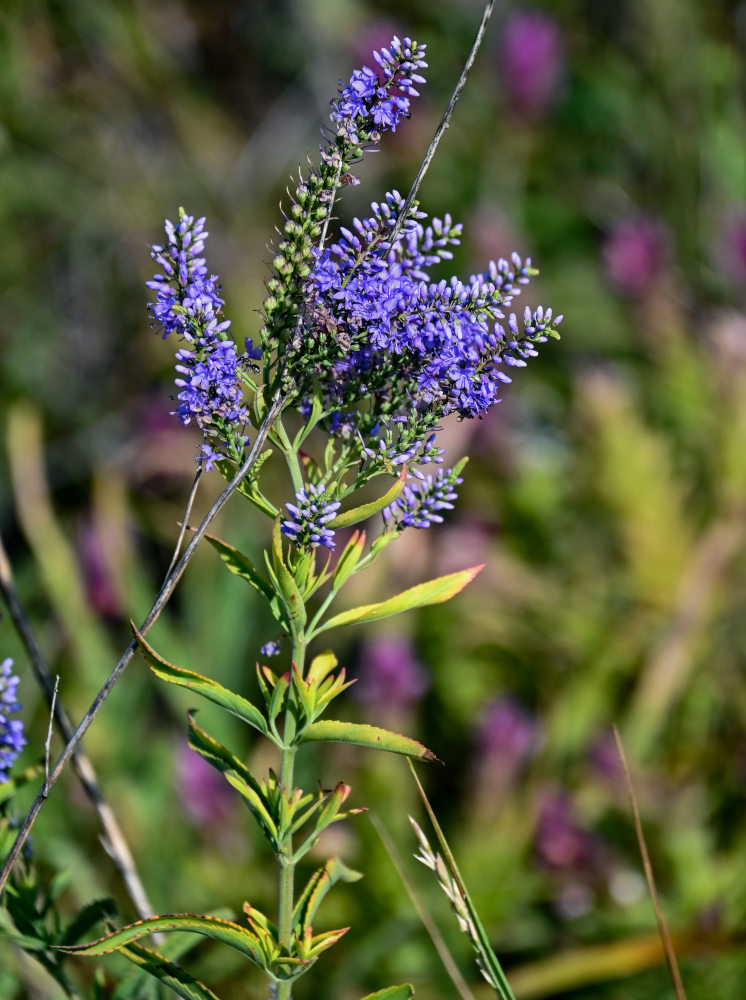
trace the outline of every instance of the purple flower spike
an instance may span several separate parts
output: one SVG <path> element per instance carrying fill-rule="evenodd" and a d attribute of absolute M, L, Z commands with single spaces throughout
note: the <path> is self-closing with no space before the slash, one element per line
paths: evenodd
<path fill-rule="evenodd" d="M 23 721 L 9 717 L 14 713 L 19 711 L 22 707 L 17 698 L 17 687 L 20 679 L 11 673 L 13 665 L 13 660 L 7 657 L 0 665 L 0 783 L 8 782 L 10 769 L 27 742 L 24 736 L 24 726 Z"/>
<path fill-rule="evenodd" d="M 332 502 L 323 498 L 325 488 L 310 484 L 296 493 L 296 504 L 288 503 L 286 507 L 291 516 L 282 523 L 281 532 L 294 541 L 299 548 L 307 548 L 321 544 L 330 549 L 334 548 L 334 531 L 325 526 L 335 518 L 341 502 Z"/>
<path fill-rule="evenodd" d="M 218 294 L 220 288 L 217 276 L 209 276 L 204 257 L 205 220 L 182 214 L 178 226 L 167 220 L 165 226 L 167 244 L 152 246 L 152 257 L 163 269 L 146 285 L 156 292 L 156 300 L 148 306 L 155 325 L 162 329 L 164 339 L 172 332 L 187 345 L 176 353 L 178 408 L 175 413 L 183 424 L 195 423 L 212 441 L 205 444 L 197 457 L 209 472 L 217 461 L 227 456 L 240 461 L 247 439 L 243 431 L 249 421 L 249 412 L 244 403 L 241 375 L 241 363 L 258 359 L 261 352 L 247 339 L 243 358 L 239 357 L 234 342 L 229 338 L 230 321 L 222 318 L 223 301 Z"/>

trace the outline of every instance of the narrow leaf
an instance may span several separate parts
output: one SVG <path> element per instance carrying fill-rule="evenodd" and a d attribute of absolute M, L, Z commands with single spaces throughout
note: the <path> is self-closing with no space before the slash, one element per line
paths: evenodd
<path fill-rule="evenodd" d="M 362 874 L 350 868 L 337 858 L 330 858 L 323 867 L 317 870 L 311 878 L 296 903 L 293 914 L 293 929 L 297 931 L 312 923 L 319 906 L 331 887 L 338 881 L 347 882 L 353 882 L 363 878 Z"/>
<path fill-rule="evenodd" d="M 422 744 L 408 737 L 371 725 L 329 720 L 322 720 L 313 723 L 303 731 L 301 742 L 320 741 L 348 743 L 376 749 L 385 750 L 406 756 L 416 760 L 429 762 L 438 761 L 437 756 Z"/>
<path fill-rule="evenodd" d="M 149 645 L 137 629 L 133 621 L 131 623 L 134 635 L 144 657 L 155 674 L 161 679 L 195 692 L 232 713 L 267 736 L 269 732 L 266 720 L 260 710 L 247 700 L 210 679 L 194 672 L 182 669 L 162 659 Z"/>
<path fill-rule="evenodd" d="M 166 985 L 184 1000 L 219 1000 L 218 996 L 187 972 L 158 953 L 133 942 L 128 945 L 120 946 L 119 951 L 130 961 L 145 971 L 151 976 Z"/>
<path fill-rule="evenodd" d="M 72 946 L 56 946 L 56 950 L 78 955 L 96 956 L 110 953 L 130 944 L 145 936 L 158 932 L 183 931 L 195 933 L 214 939 L 233 948 L 264 969 L 264 960 L 257 939 L 251 932 L 232 922 L 210 917 L 191 914 L 165 914 L 143 920 L 129 925 L 88 944 Z"/>
<path fill-rule="evenodd" d="M 470 583 L 481 570 L 484 564 L 437 578 L 415 586 L 380 603 L 360 606 L 341 613 L 328 620 L 315 630 L 315 634 L 337 627 L 375 621 L 415 608 L 443 602 L 456 595 Z"/>
<path fill-rule="evenodd" d="M 280 522 L 279 516 L 275 522 L 272 539 L 272 557 L 277 580 L 284 603 L 291 631 L 295 634 L 305 625 L 307 618 L 305 606 L 302 596 L 294 578 L 288 569 L 283 558 Z"/>
<path fill-rule="evenodd" d="M 275 594 L 272 586 L 258 571 L 249 558 L 237 549 L 215 536 L 205 534 L 205 538 L 218 553 L 225 564 L 234 574 L 244 579 L 270 603 Z"/>
<path fill-rule="evenodd" d="M 310 665 L 306 675 L 306 679 L 309 684 L 319 684 L 334 670 L 337 665 L 337 661 L 336 657 L 332 651 L 327 650 L 315 656 Z"/>
<path fill-rule="evenodd" d="M 401 473 L 395 482 L 383 496 L 376 500 L 342 512 L 329 523 L 328 527 L 333 529 L 352 526 L 364 520 L 388 506 L 400 496 L 406 483 L 408 474 L 406 466 L 402 466 Z"/>
<path fill-rule="evenodd" d="M 356 531 L 339 557 L 333 575 L 333 589 L 338 590 L 354 571 L 362 555 L 365 543 L 366 533 Z"/>

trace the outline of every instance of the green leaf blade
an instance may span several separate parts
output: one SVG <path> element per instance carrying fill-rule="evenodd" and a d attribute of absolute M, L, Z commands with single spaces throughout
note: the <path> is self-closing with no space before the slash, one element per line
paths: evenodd
<path fill-rule="evenodd" d="M 139 632 L 132 621 L 133 634 L 141 652 L 149 666 L 160 679 L 195 692 L 230 712 L 266 736 L 270 735 L 265 717 L 251 702 L 239 695 L 223 687 L 215 681 L 200 674 L 177 667 L 160 657 Z"/>
<path fill-rule="evenodd" d="M 348 743 L 374 749 L 379 749 L 402 755 L 412 759 L 427 762 L 438 761 L 437 755 L 422 744 L 408 737 L 371 725 L 329 720 L 320 720 L 308 726 L 303 732 L 301 742 L 322 741 Z"/>
<path fill-rule="evenodd" d="M 396 500 L 401 494 L 407 479 L 407 467 L 403 466 L 399 477 L 384 495 L 376 500 L 342 512 L 329 523 L 328 527 L 334 529 L 355 525 L 384 509 Z"/>
<path fill-rule="evenodd" d="M 411 984 L 403 984 L 405 985 L 392 986 L 368 995 L 362 1000 L 408 1000 L 415 995 L 415 990 Z"/>
<path fill-rule="evenodd" d="M 133 942 L 118 949 L 122 955 L 151 976 L 168 987 L 184 1000 L 220 1000 L 215 993 L 184 970 L 157 952 L 146 948 Z"/>
<path fill-rule="evenodd" d="M 357 607 L 341 613 L 329 619 L 315 630 L 315 635 L 335 627 L 377 621 L 419 607 L 445 602 L 465 588 L 483 568 L 484 563 L 473 567 L 437 578 L 415 586 L 382 602 Z"/>

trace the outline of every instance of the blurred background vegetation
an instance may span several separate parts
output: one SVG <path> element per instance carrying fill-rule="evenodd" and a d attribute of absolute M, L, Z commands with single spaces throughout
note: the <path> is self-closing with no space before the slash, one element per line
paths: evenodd
<path fill-rule="evenodd" d="M 746 186 L 746 4 L 727 0 L 540 0 L 499 3 L 484 48 L 420 196 L 427 211 L 464 220 L 467 234 L 455 264 L 466 275 L 514 249 L 532 255 L 542 274 L 525 298 L 565 313 L 564 334 L 506 388 L 503 403 L 475 426 L 448 426 L 449 455 L 472 454 L 458 508 L 441 529 L 405 534 L 355 596 L 365 599 L 477 561 L 488 565 L 466 594 L 446 605 L 340 638 L 339 657 L 360 680 L 343 710 L 417 734 L 447 763 L 422 775 L 519 998 L 641 1000 L 671 995 L 610 730 L 618 722 L 629 755 L 659 884 L 691 999 L 743 1000 L 746 977 Z M 79 719 L 128 640 L 127 619 L 143 617 L 165 570 L 194 468 L 195 440 L 170 417 L 173 349 L 148 328 L 143 283 L 153 270 L 147 249 L 180 206 L 210 221 L 209 264 L 220 274 L 236 337 L 256 336 L 270 240 L 288 175 L 312 153 L 337 83 L 396 31 L 429 43 L 430 71 L 412 121 L 360 167 L 361 186 L 346 193 L 339 210 L 347 217 L 393 185 L 406 192 L 468 52 L 482 7 L 480 0 L 5 0 L 0 8 L 0 415 L 0 527 L 24 598 L 71 715 Z M 135 659 L 89 733 L 86 745 L 129 837 L 154 905 L 161 912 L 273 904 L 276 871 L 249 822 L 184 752 L 186 695 L 159 685 Z M 390 982 L 411 980 L 424 1000 L 455 995 L 371 824 L 363 815 L 332 831 L 318 853 L 338 853 L 367 877 L 330 895 L 325 925 L 354 928 L 297 988 L 297 996 L 350 1000 Z M 207 551 L 196 558 L 152 638 L 163 656 L 251 693 L 258 646 L 272 636 L 271 624 L 247 592 Z M 72 872 L 63 907 L 111 893 L 125 922 L 135 917 L 99 842 L 96 821 L 71 772 L 56 788 L 33 835 L 39 864 Z M 371 805 L 407 859 L 416 847 L 405 816 L 419 807 L 405 763 L 349 750 L 304 757 L 305 783 L 349 781 L 355 805 Z M 225 999 L 265 995 L 261 977 L 214 947 L 199 947 L 190 966 Z M 56 989 L 30 961 L 0 941 L 0 994 L 8 1000 L 57 998 Z M 39 757 L 48 716 L 7 617 L 0 623 L 0 657 L 15 656 L 32 737 L 24 762 Z M 489 995 L 433 881 L 411 860 L 411 876 L 480 999 Z M 262 547 L 264 526 L 238 498 L 217 532 L 249 551 Z M 203 720 L 261 770 L 274 763 L 265 746 L 206 708 Z M 222 484 L 207 476 L 197 505 L 203 510 Z"/>

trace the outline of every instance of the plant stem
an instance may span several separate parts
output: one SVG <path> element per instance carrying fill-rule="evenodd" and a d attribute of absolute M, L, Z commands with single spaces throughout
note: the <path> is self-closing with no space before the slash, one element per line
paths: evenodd
<path fill-rule="evenodd" d="M 294 903 L 294 879 L 295 863 L 292 859 L 293 855 L 292 835 L 288 834 L 282 843 L 279 858 L 280 863 L 278 927 L 280 942 L 290 951 L 292 931 L 292 919 Z M 285 716 L 284 741 L 287 747 L 281 751 L 281 764 L 280 781 L 285 794 L 289 797 L 292 793 L 294 780 L 294 765 L 296 748 L 287 746 L 294 736 L 295 722 L 290 711 L 286 711 Z M 303 675 L 306 643 L 305 634 L 294 637 L 292 648 L 292 662 Z M 277 1000 L 291 1000 L 292 982 L 277 983 L 276 996 Z"/>

